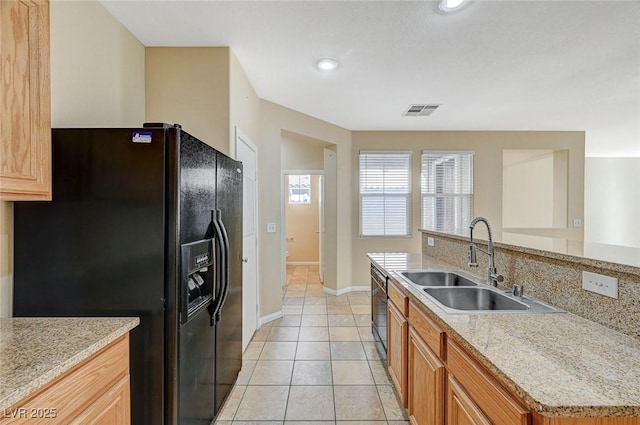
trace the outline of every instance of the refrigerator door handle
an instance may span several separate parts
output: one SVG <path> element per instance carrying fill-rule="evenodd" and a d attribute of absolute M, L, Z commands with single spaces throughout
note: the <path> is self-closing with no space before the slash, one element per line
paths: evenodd
<path fill-rule="evenodd" d="M 226 248 L 223 237 L 218 218 L 219 210 L 212 210 L 212 224 L 215 232 L 215 236 L 214 238 L 216 246 L 217 261 L 216 268 L 216 292 L 215 297 L 211 306 L 211 325 L 213 326 L 219 319 L 219 313 L 222 303 L 224 295 L 225 275 L 225 268 L 227 263 L 226 256 Z"/>
<path fill-rule="evenodd" d="M 230 264 L 230 247 L 228 234 L 225 226 L 222 220 L 221 215 L 221 210 L 216 210 L 216 216 L 218 223 L 222 236 L 222 240 L 224 244 L 224 272 L 221 274 L 223 275 L 224 287 L 222 298 L 216 314 L 216 322 L 220 320 L 220 313 L 223 306 L 226 301 L 229 292 L 230 284 L 229 274 Z"/>

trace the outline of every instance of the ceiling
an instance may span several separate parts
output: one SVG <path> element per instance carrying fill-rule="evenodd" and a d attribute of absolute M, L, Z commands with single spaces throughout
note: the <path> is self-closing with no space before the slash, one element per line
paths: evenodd
<path fill-rule="evenodd" d="M 587 156 L 640 156 L 640 1 L 553 0 L 549 1 L 475 0 L 456 14 L 440 14 L 435 1 L 161 1 L 100 0 L 104 7 L 146 46 L 231 46 L 259 97 L 352 130 L 585 130 L 587 134 Z M 429 117 L 401 117 L 411 103 L 431 103 L 443 105 Z M 314 60 L 328 55 L 340 61 L 339 70 L 327 74 L 314 69 Z"/>

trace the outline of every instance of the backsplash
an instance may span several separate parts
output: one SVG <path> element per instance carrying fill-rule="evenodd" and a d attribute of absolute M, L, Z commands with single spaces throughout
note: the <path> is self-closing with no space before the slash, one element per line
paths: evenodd
<path fill-rule="evenodd" d="M 499 285 L 507 289 L 516 283 L 524 285 L 525 293 L 575 314 L 639 339 L 640 337 L 640 268 L 526 248 L 497 244 L 495 251 L 495 260 L 498 273 L 504 276 L 504 281 Z M 423 231 L 422 240 L 422 253 L 453 265 L 484 280 L 488 264 L 488 256 L 478 252 L 479 268 L 472 268 L 467 266 L 468 239 L 462 237 L 434 232 Z M 582 271 L 588 271 L 618 278 L 618 300 L 590 292 L 582 289 Z M 435 238 L 435 246 L 428 246 L 427 236 Z M 486 251 L 486 244 L 478 240 L 477 245 Z"/>

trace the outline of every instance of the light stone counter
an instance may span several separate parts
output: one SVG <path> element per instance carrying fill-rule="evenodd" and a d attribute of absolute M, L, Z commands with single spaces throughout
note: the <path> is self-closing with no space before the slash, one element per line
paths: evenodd
<path fill-rule="evenodd" d="M 427 313 L 452 337 L 470 352 L 508 388 L 518 395 L 533 409 L 546 416 L 567 417 L 640 416 L 640 341 L 634 338 L 570 313 L 550 314 L 494 313 L 488 314 L 448 314 L 414 287 L 397 279 L 393 279 L 410 297 L 427 307 Z M 445 269 L 456 270 L 455 266 L 418 254 L 369 254 L 370 259 L 388 272 L 405 269 Z"/>
<path fill-rule="evenodd" d="M 53 380 L 135 327 L 139 324 L 139 318 L 10 318 L 0 320 L 0 411 L 4 411 L 30 394 Z"/>

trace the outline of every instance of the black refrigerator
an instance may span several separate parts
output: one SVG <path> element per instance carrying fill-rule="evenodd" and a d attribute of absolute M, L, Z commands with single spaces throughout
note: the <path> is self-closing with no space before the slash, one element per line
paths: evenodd
<path fill-rule="evenodd" d="M 140 316 L 140 324 L 130 335 L 130 349 L 132 425 L 210 425 L 238 376 L 242 361 L 242 165 L 182 130 L 180 126 L 150 123 L 136 129 L 52 129 L 53 202 L 15 202 L 14 287 L 14 316 Z"/>

